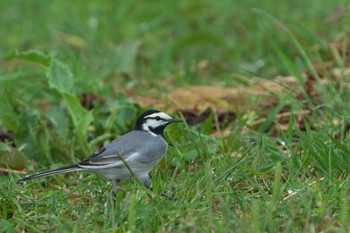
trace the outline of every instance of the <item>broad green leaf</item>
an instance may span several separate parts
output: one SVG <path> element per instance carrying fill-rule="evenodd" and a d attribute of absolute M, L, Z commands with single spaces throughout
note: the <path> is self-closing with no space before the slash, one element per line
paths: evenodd
<path fill-rule="evenodd" d="M 184 158 L 188 161 L 194 161 L 197 157 L 198 159 L 199 154 L 197 149 L 196 148 L 192 148 L 187 151 L 186 152 L 185 156 Z"/>
<path fill-rule="evenodd" d="M 28 161 L 26 157 L 22 152 L 17 150 L 17 148 L 12 148 L 8 147 L 6 150 L 2 150 L 6 148 L 3 148 L 5 144 L 1 143 L 0 144 L 0 148 L 1 146 L 0 153 L 0 165 L 4 165 L 9 168 L 19 170 L 23 169 L 27 167 L 27 163 Z"/>
<path fill-rule="evenodd" d="M 17 59 L 21 60 L 34 62 L 42 65 L 48 68 L 52 60 L 52 57 L 45 54 L 40 51 L 36 50 L 32 50 L 21 52 L 17 50 L 14 50 L 5 56 L 5 59 L 8 60 L 12 60 Z"/>
<path fill-rule="evenodd" d="M 1 102 L 0 107 L 0 120 L 8 130 L 15 132 L 17 128 L 18 115 L 14 110 L 14 108 L 10 102 L 10 99 L 8 94 L 5 90 L 1 90 L 0 88 L 0 98 Z"/>
<path fill-rule="evenodd" d="M 70 91 L 73 85 L 74 81 L 74 76 L 68 66 L 56 59 L 37 50 L 31 50 L 23 52 L 17 51 L 19 50 L 15 50 L 5 56 L 5 59 L 10 60 L 18 59 L 21 60 L 34 62 L 42 65 L 47 67 L 46 74 L 50 88 L 55 89 L 61 93 Z"/>
<path fill-rule="evenodd" d="M 11 151 L 11 147 L 5 143 L 0 142 L 0 152 L 10 152 Z"/>
<path fill-rule="evenodd" d="M 35 132 L 35 136 L 37 148 L 38 147 L 44 156 L 52 162 L 53 161 L 51 156 L 50 149 L 50 142 L 49 133 L 46 127 L 45 126 L 47 125 L 44 125 L 40 124 L 37 128 Z M 43 122 L 38 122 L 41 123 Z"/>
<path fill-rule="evenodd" d="M 61 138 L 62 139 L 64 139 L 67 135 L 68 130 L 69 126 L 69 116 L 66 114 L 65 109 L 63 109 L 56 105 L 51 105 L 47 114 L 48 119 L 50 119 L 51 123 L 54 125 L 55 131 Z"/>
<path fill-rule="evenodd" d="M 19 117 L 18 126 L 14 139 L 17 147 L 23 147 L 22 153 L 23 152 L 28 157 L 37 161 L 39 161 L 42 156 L 42 154 L 36 143 L 36 130 L 39 126 L 38 121 L 38 115 L 32 112 L 28 112 L 24 113 Z"/>
<path fill-rule="evenodd" d="M 77 134 L 77 138 L 80 145 L 83 145 L 87 137 L 88 129 L 89 126 L 93 120 L 93 116 L 92 112 L 87 110 L 83 108 L 79 100 L 79 99 L 72 95 L 67 93 L 63 93 L 63 96 L 68 110 L 72 120 L 73 124 L 76 129 Z"/>
<path fill-rule="evenodd" d="M 86 140 L 88 132 L 88 128 L 93 120 L 94 119 L 93 115 L 91 111 L 88 111 L 87 113 L 82 116 L 79 120 L 77 127 L 77 133 L 78 141 L 80 145 L 83 145 Z"/>
<path fill-rule="evenodd" d="M 50 88 L 55 89 L 59 92 L 62 93 L 70 92 L 74 83 L 74 76 L 68 66 L 56 59 L 53 59 L 50 64 L 50 65 L 47 70 L 46 75 L 48 79 L 48 83 L 50 87 Z"/>
<path fill-rule="evenodd" d="M 201 133 L 205 134 L 209 134 L 208 135 L 212 133 L 213 129 L 214 121 L 214 114 L 211 112 L 208 117 L 204 124 L 203 125 L 203 132 Z"/>
<path fill-rule="evenodd" d="M 63 97 L 68 110 L 74 125 L 74 127 L 77 127 L 79 123 L 80 119 L 81 119 L 85 116 L 84 115 L 88 113 L 88 111 L 82 107 L 81 103 L 80 103 L 79 99 L 71 94 L 67 93 L 63 93 Z"/>

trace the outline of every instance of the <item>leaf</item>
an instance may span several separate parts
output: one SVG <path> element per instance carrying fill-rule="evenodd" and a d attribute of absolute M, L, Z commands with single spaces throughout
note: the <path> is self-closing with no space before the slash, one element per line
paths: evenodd
<path fill-rule="evenodd" d="M 69 116 L 67 115 L 65 110 L 56 105 L 51 105 L 47 114 L 48 119 L 49 119 L 54 126 L 55 128 L 55 132 L 63 139 L 65 138 L 68 131 L 69 125 Z"/>
<path fill-rule="evenodd" d="M 8 60 L 12 60 L 17 59 L 27 61 L 29 61 L 40 64 L 46 67 L 48 67 L 50 64 L 52 60 L 52 57 L 43 53 L 40 51 L 36 50 L 32 50 L 21 52 L 17 50 L 14 50 L 5 56 L 5 59 Z"/>
<path fill-rule="evenodd" d="M 35 130 L 39 127 L 37 114 L 36 114 L 32 112 L 25 112 L 19 117 L 18 126 L 14 139 L 15 143 L 17 147 L 23 147 L 22 153 L 23 152 L 28 158 L 36 160 L 34 161 L 39 161 L 41 158 L 42 154 L 38 147 L 36 143 Z"/>
<path fill-rule="evenodd" d="M 88 132 L 88 128 L 93 120 L 94 119 L 93 115 L 91 111 L 87 111 L 87 113 L 85 114 L 79 119 L 77 127 L 77 135 L 78 141 L 80 145 L 83 145 L 87 137 Z"/>
<path fill-rule="evenodd" d="M 72 120 L 75 127 L 77 127 L 80 120 L 81 119 L 85 116 L 84 115 L 88 113 L 88 111 L 82 107 L 81 103 L 80 103 L 79 99 L 71 94 L 67 93 L 63 93 L 63 97 L 68 110 Z"/>
<path fill-rule="evenodd" d="M 36 128 L 35 133 L 35 138 L 37 147 L 39 148 L 42 153 L 49 161 L 53 162 L 50 151 L 50 142 L 49 133 L 47 129 L 44 125 L 40 124 L 39 127 Z M 43 122 L 38 122 L 41 123 Z"/>
<path fill-rule="evenodd" d="M 72 72 L 69 68 L 68 66 L 56 59 L 52 59 L 50 65 L 47 70 L 46 75 L 48 79 L 48 83 L 50 87 L 50 88 L 55 89 L 59 92 L 62 93 L 66 93 L 70 92 L 73 86 L 74 82 L 74 76 Z"/>
<path fill-rule="evenodd" d="M 88 129 L 89 125 L 90 125 L 94 118 L 92 112 L 87 110 L 83 108 L 79 100 L 79 99 L 72 95 L 67 93 L 63 93 L 63 96 L 73 123 L 73 124 L 77 131 L 77 135 L 78 141 L 80 145 L 83 145 L 87 137 Z"/>
<path fill-rule="evenodd" d="M 1 121 L 7 129 L 12 131 L 15 132 L 17 128 L 18 114 L 15 112 L 13 107 L 10 101 L 10 98 L 8 94 L 4 89 L 0 90 L 0 97 L 1 101 L 0 110 L 0 119 Z"/>
<path fill-rule="evenodd" d="M 185 157 L 184 157 L 186 161 L 194 161 L 197 157 L 198 159 L 199 154 L 197 149 L 195 148 L 191 148 L 190 150 L 186 151 Z"/>
<path fill-rule="evenodd" d="M 134 72 L 136 63 L 137 54 L 139 50 L 141 44 L 141 40 L 136 40 L 127 43 L 117 48 L 116 59 L 116 70 L 120 73 L 130 73 Z"/>
<path fill-rule="evenodd" d="M 25 169 L 28 161 L 26 157 L 22 152 L 17 150 L 17 148 L 12 148 L 3 143 L 0 143 L 0 166 L 3 165 L 12 169 L 20 170 Z M 4 147 L 8 146 L 7 147 L 7 148 Z"/>
<path fill-rule="evenodd" d="M 211 134 L 213 131 L 214 118 L 214 114 L 211 112 L 203 125 L 203 133 L 206 134 Z"/>
<path fill-rule="evenodd" d="M 19 59 L 21 60 L 34 62 L 42 65 L 47 68 L 46 75 L 48 79 L 48 83 L 50 88 L 55 89 L 61 93 L 70 91 L 73 85 L 74 81 L 74 76 L 71 70 L 63 63 L 56 59 L 37 50 L 31 50 L 23 52 L 19 52 L 18 50 L 15 50 L 5 56 L 5 59 L 10 60 Z"/>
<path fill-rule="evenodd" d="M 11 152 L 11 147 L 8 145 L 4 143 L 0 142 L 0 152 Z"/>

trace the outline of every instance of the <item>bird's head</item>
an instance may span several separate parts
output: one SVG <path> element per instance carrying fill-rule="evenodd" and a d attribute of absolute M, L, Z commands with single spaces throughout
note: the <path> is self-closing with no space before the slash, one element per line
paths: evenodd
<path fill-rule="evenodd" d="M 163 135 L 163 131 L 168 124 L 182 122 L 182 120 L 175 119 L 171 117 L 167 114 L 163 112 L 161 112 L 157 110 L 148 110 L 141 114 L 138 118 L 134 129 L 136 130 L 140 130 L 148 132 L 156 136 L 159 135 Z"/>

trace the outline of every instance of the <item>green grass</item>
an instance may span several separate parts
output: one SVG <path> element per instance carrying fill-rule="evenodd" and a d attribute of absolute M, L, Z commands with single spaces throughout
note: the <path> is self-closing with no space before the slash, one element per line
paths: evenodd
<path fill-rule="evenodd" d="M 207 232 L 349 232 L 350 172 L 349 140 L 346 131 L 350 116 L 349 112 L 348 75 L 344 71 L 348 65 L 344 57 L 346 46 L 341 53 L 329 47 L 329 43 L 347 32 L 348 15 L 333 24 L 325 20 L 339 7 L 335 1 L 262 1 L 244 1 L 233 3 L 229 1 L 105 1 L 100 3 L 81 1 L 41 1 L 17 0 L 0 2 L 0 53 L 4 59 L 0 72 L 0 136 L 12 131 L 14 144 L 9 141 L 0 143 L 0 167 L 12 170 L 0 176 L 0 231 L 6 232 Z M 247 112 L 239 112 L 235 103 L 230 103 L 230 108 L 236 110 L 236 121 L 223 124 L 221 131 L 229 130 L 228 134 L 214 136 L 214 117 L 210 116 L 205 122 L 194 126 L 180 124 L 168 127 L 165 136 L 171 146 L 164 161 L 151 172 L 154 192 L 147 191 L 136 182 L 123 182 L 121 192 L 115 197 L 111 194 L 112 184 L 100 177 L 89 173 L 62 175 L 31 181 L 24 185 L 18 185 L 14 182 L 25 175 L 14 173 L 26 169 L 28 174 L 75 163 L 111 140 L 130 130 L 137 116 L 143 109 L 121 90 L 133 90 L 139 95 L 159 97 L 171 89 L 199 85 L 233 87 L 265 79 L 272 80 L 279 75 L 294 75 L 299 81 L 301 93 L 296 99 L 294 89 L 285 86 L 284 93 L 273 93 L 278 101 L 276 106 L 260 110 L 254 108 L 262 101 L 253 95 L 245 105 L 253 107 Z M 313 63 L 323 64 L 333 60 L 332 67 L 340 68 L 341 76 L 336 82 L 329 73 L 319 78 Z M 314 88 L 318 94 L 318 99 L 309 98 L 302 73 L 306 68 L 315 76 Z M 91 93 L 99 99 L 92 110 L 83 108 L 80 101 L 82 93 Z M 160 196 L 163 192 L 176 197 L 178 201 L 169 201 Z M 282 111 L 291 113 L 284 122 L 277 115 Z M 204 61 L 208 63 L 204 70 L 201 65 Z"/>

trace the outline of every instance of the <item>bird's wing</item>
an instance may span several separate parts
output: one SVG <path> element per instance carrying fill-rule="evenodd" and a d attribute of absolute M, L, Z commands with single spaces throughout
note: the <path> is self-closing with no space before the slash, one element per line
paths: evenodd
<path fill-rule="evenodd" d="M 113 154 L 93 157 L 89 159 L 85 160 L 78 164 L 78 166 L 82 168 L 93 169 L 103 169 L 110 168 L 114 167 L 125 166 L 126 161 L 123 159 L 116 153 Z"/>
<path fill-rule="evenodd" d="M 79 167 L 95 169 L 99 169 L 113 167 L 117 166 L 124 165 L 124 160 L 117 149 L 113 149 L 108 145 L 103 147 L 98 150 L 88 158 L 78 164 Z M 124 155 L 125 159 L 129 156 L 128 155 Z"/>
<path fill-rule="evenodd" d="M 115 140 L 103 147 L 99 149 L 95 152 L 89 157 L 78 164 L 78 166 L 83 168 L 98 169 L 113 167 L 120 166 L 124 166 L 127 159 L 131 156 L 135 156 L 137 147 L 132 146 L 126 147 L 126 143 L 132 135 L 127 134 Z"/>

